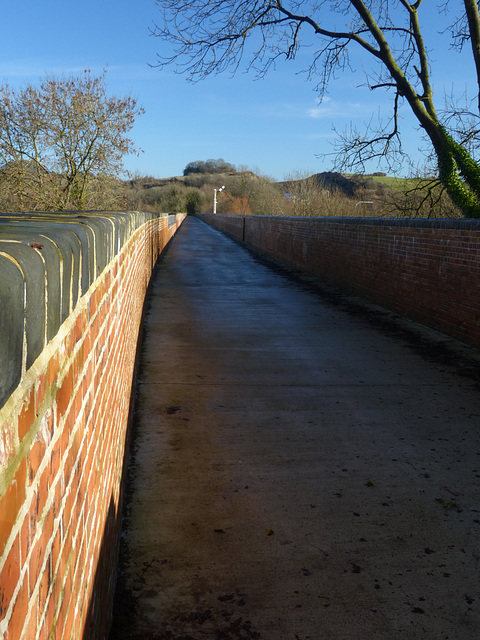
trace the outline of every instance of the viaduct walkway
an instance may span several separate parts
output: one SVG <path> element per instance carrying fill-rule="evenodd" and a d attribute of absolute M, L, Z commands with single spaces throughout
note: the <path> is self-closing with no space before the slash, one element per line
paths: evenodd
<path fill-rule="evenodd" d="M 160 263 L 153 281 L 146 317 L 123 544 L 112 639 L 179 640 L 222 639 L 301 640 L 478 640 L 480 629 L 480 397 L 476 367 L 429 335 L 388 320 L 379 312 L 325 292 L 266 265 L 229 238 L 195 218 L 187 218 Z"/>

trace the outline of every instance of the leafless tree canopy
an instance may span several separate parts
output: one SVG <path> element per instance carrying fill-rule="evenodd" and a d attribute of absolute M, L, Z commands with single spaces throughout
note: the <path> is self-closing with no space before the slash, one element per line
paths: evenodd
<path fill-rule="evenodd" d="M 109 205 L 109 201 L 116 200 L 119 182 L 114 179 L 123 171 L 123 155 L 137 151 L 132 141 L 127 135 L 133 126 L 135 118 L 143 112 L 132 97 L 118 98 L 107 94 L 105 71 L 98 77 L 86 70 L 82 75 L 57 78 L 49 75 L 36 86 L 31 84 L 19 90 L 12 89 L 7 83 L 0 87 L 0 207 L 4 209 L 42 209 L 64 210 Z"/>
<path fill-rule="evenodd" d="M 159 66 L 175 63 L 177 71 L 186 73 L 191 81 L 199 80 L 209 75 L 246 68 L 262 76 L 283 60 L 294 58 L 302 48 L 309 52 L 309 62 L 305 71 L 314 83 L 321 99 L 333 77 L 353 65 L 355 55 L 362 50 L 371 63 L 366 75 L 366 82 L 371 89 L 389 91 L 392 98 L 392 112 L 385 122 L 373 123 L 364 130 L 353 129 L 339 134 L 336 160 L 338 166 L 362 168 L 365 162 L 377 158 L 402 159 L 399 113 L 402 106 L 409 107 L 430 142 L 438 164 L 439 177 L 452 198 L 466 215 L 480 216 L 480 169 L 477 161 L 480 73 L 480 21 L 477 0 L 443 1 L 438 8 L 444 19 L 444 27 L 451 35 L 453 46 L 460 50 L 470 45 L 476 69 L 474 101 L 461 104 L 456 96 L 447 104 L 443 105 L 443 96 L 434 96 L 430 76 L 430 60 L 425 42 L 421 18 L 423 1 L 395 0 L 273 0 L 264 2 L 257 0 L 156 0 L 162 14 L 153 32 L 160 40 Z"/>

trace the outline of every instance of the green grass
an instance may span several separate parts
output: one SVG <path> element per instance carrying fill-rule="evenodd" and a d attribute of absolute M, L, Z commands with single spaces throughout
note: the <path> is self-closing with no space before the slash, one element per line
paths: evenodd
<path fill-rule="evenodd" d="M 374 182 L 379 182 L 385 184 L 389 187 L 394 190 L 403 190 L 407 188 L 412 187 L 416 183 L 416 179 L 405 178 L 389 176 L 371 176 Z"/>
<path fill-rule="evenodd" d="M 415 184 L 418 184 L 418 179 L 405 178 L 390 176 L 375 176 L 367 174 L 363 176 L 361 175 L 358 177 L 364 177 L 372 180 L 378 183 L 382 183 L 386 185 L 393 190 L 400 191 L 411 187 Z M 344 175 L 349 178 L 353 178 L 358 174 L 352 174 L 344 173 Z"/>
<path fill-rule="evenodd" d="M 393 190 L 398 191 L 404 191 L 415 188 L 420 188 L 423 183 L 430 185 L 433 179 L 425 178 L 426 179 L 418 178 L 405 178 L 389 176 L 370 176 L 376 182 L 384 183 Z"/>

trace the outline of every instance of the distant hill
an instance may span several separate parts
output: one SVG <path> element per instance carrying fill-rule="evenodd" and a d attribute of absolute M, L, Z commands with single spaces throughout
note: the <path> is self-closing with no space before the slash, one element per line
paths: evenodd
<path fill-rule="evenodd" d="M 285 186 L 297 183 L 307 182 L 311 184 L 312 180 L 316 182 L 320 188 L 333 192 L 338 192 L 350 198 L 356 197 L 360 191 L 368 190 L 372 195 L 383 196 L 390 188 L 387 183 L 388 179 L 385 174 L 361 175 L 347 175 L 336 172 L 322 172 L 313 175 L 307 178 L 280 183 Z"/>
<path fill-rule="evenodd" d="M 355 197 L 358 191 L 367 189 L 384 193 L 386 185 L 390 187 L 389 180 L 394 180 L 384 174 L 360 175 L 348 175 L 336 172 L 321 172 L 305 178 L 278 182 L 277 184 L 282 187 L 296 183 L 316 181 L 319 187 L 327 190 L 340 192 L 349 197 Z M 204 174 L 190 174 L 186 176 L 176 176 L 163 178 L 143 177 L 127 181 L 133 187 L 141 187 L 145 189 L 178 185 L 200 187 L 206 184 L 219 184 L 231 177 L 239 179 L 243 176 L 250 179 L 262 179 L 249 170 L 245 172 Z M 394 179 L 398 181 L 403 179 Z"/>

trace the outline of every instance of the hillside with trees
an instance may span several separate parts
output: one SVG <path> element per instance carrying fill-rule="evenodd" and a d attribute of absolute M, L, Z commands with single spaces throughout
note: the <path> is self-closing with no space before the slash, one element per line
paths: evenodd
<path fill-rule="evenodd" d="M 228 163 L 221 165 L 218 160 L 215 166 L 225 166 L 229 171 L 209 173 L 187 169 L 192 165 L 197 166 L 197 162 L 188 164 L 182 176 L 159 179 L 148 177 L 138 177 L 128 182 L 128 207 L 134 209 L 143 209 L 161 212 L 211 212 L 213 208 L 214 190 L 217 189 L 217 212 L 248 215 L 341 216 L 408 217 L 461 217 L 461 213 L 452 203 L 441 184 L 434 178 L 403 179 L 390 177 L 382 173 L 367 175 L 342 174 L 337 172 L 324 172 L 312 175 L 295 175 L 284 181 L 278 182 L 247 170 L 237 170 Z"/>

